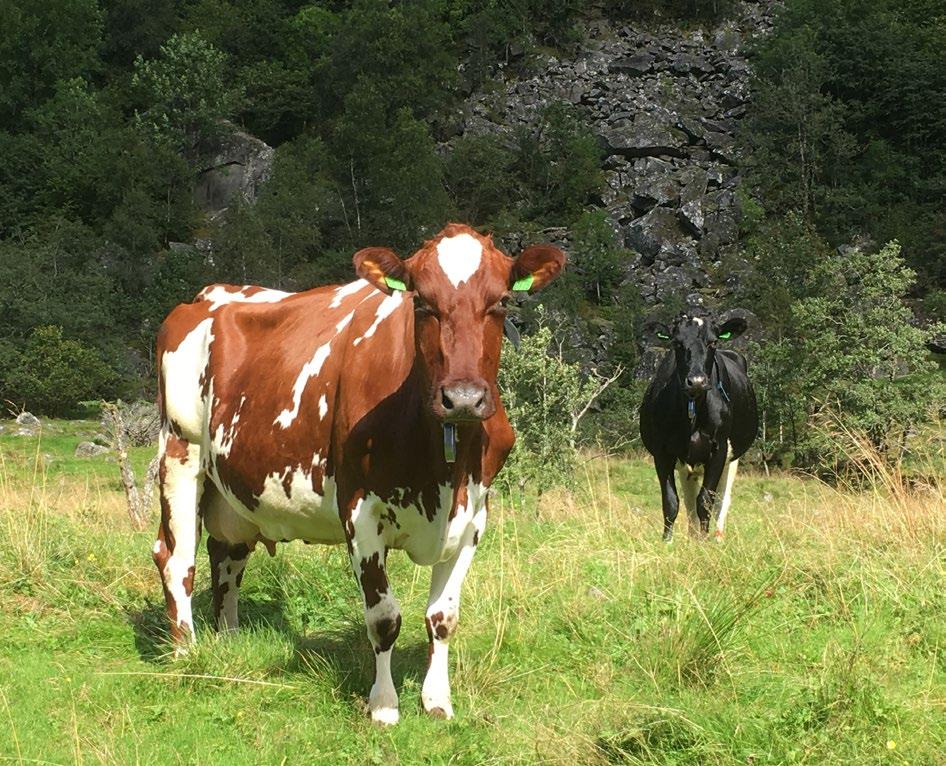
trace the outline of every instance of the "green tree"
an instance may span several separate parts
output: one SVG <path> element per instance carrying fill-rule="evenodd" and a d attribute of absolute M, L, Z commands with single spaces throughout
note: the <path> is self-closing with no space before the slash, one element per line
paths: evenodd
<path fill-rule="evenodd" d="M 58 416 L 74 414 L 79 402 L 112 395 L 115 375 L 97 352 L 77 341 L 64 338 L 61 327 L 42 325 L 34 329 L 21 350 L 7 343 L 0 350 L 2 358 L 0 384 L 3 398 L 37 413 Z"/>
<path fill-rule="evenodd" d="M 173 35 L 160 49 L 160 57 L 147 60 L 139 55 L 135 61 L 132 85 L 140 91 L 143 107 L 137 116 L 137 123 L 158 142 L 166 142 L 187 156 L 193 157 L 204 141 L 220 134 L 222 130 L 221 120 L 232 115 L 239 104 L 241 93 L 227 78 L 226 56 L 195 31 Z"/>
<path fill-rule="evenodd" d="M 846 459 L 825 425 L 833 420 L 852 431 L 863 433 L 875 448 L 895 461 L 901 457 L 906 432 L 924 419 L 943 391 L 933 376 L 935 366 L 929 359 L 924 346 L 931 333 L 911 325 L 912 313 L 902 300 L 912 286 L 916 275 L 905 266 L 896 241 L 877 251 L 853 249 L 825 258 L 813 269 L 811 294 L 792 302 L 790 324 L 780 339 L 760 347 L 753 356 L 753 377 L 759 387 L 766 431 L 764 448 L 774 455 L 789 453 L 795 465 L 824 470 L 841 470 Z"/>

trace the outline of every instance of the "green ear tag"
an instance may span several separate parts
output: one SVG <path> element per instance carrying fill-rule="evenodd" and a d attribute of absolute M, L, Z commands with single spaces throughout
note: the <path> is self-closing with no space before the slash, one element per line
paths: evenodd
<path fill-rule="evenodd" d="M 732 337 L 732 333 L 730 332 L 725 332 L 718 335 L 718 339 L 723 340 L 728 340 Z"/>
<path fill-rule="evenodd" d="M 534 283 L 534 275 L 530 274 L 517 280 L 516 280 L 511 289 L 515 292 L 528 292 Z"/>
<path fill-rule="evenodd" d="M 402 281 L 390 276 L 385 276 L 384 280 L 387 286 L 393 290 L 398 291 L 406 291 L 406 284 Z"/>

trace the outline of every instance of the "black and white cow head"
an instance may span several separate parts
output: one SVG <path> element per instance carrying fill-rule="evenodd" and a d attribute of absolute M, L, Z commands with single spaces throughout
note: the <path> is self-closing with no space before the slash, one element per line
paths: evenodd
<path fill-rule="evenodd" d="M 705 314 L 681 314 L 668 326 L 657 323 L 651 325 L 651 334 L 662 344 L 669 345 L 675 355 L 676 373 L 682 386 L 691 399 L 701 398 L 710 387 L 710 381 L 715 363 L 718 343 L 731 340 L 742 334 L 747 328 L 747 320 L 741 316 L 734 316 L 728 312 L 718 318 Z"/>

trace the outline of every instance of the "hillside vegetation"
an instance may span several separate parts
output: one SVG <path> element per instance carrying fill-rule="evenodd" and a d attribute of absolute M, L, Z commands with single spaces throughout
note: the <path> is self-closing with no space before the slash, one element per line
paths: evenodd
<path fill-rule="evenodd" d="M 393 661 L 403 720 L 394 729 L 376 729 L 362 710 L 374 666 L 362 623 L 360 598 L 343 549 L 285 544 L 272 559 L 260 550 L 251 559 L 242 590 L 243 633 L 220 638 L 211 632 L 207 568 L 199 557 L 196 596 L 199 645 L 183 659 L 169 657 L 159 580 L 149 557 L 153 532 L 131 532 L 113 465 L 101 458 L 78 460 L 71 450 L 96 424 L 52 422 L 39 438 L 0 435 L 0 758 L 13 763 L 161 763 L 490 764 L 903 764 L 936 766 L 946 751 L 946 506 L 938 479 L 908 488 L 878 462 L 871 487 L 853 493 L 784 474 L 740 476 L 725 543 L 701 543 L 681 534 L 671 547 L 660 542 L 659 498 L 648 462 L 584 454 L 571 490 L 526 500 L 516 496 L 494 496 L 487 533 L 466 582 L 461 626 L 452 643 L 455 721 L 429 720 L 418 701 L 427 645 L 422 622 L 428 572 L 392 554 L 392 579 L 406 619 Z M 143 447 L 134 456 L 142 468 L 151 451 Z"/>
<path fill-rule="evenodd" d="M 672 25 L 726 37 L 726 19 L 747 6 L 735 2 L 534 0 L 511 4 L 492 0 L 358 0 L 352 3 L 288 0 L 55 0 L 1 5 L 6 33 L 0 48 L 0 370 L 0 398 L 43 414 L 74 414 L 82 400 L 153 395 L 153 335 L 166 312 L 210 281 L 251 282 L 292 290 L 351 278 L 351 254 L 364 244 L 387 244 L 406 254 L 453 217 L 503 237 L 542 239 L 547 228 L 566 233 L 572 263 L 566 278 L 544 295 L 554 333 L 587 374 L 635 368 L 643 351 L 641 328 L 648 317 L 629 272 L 638 256 L 616 239 L 605 209 L 600 137 L 577 109 L 553 99 L 537 129 L 517 129 L 503 137 L 464 132 L 462 114 L 470 95 L 503 88 L 543 66 L 552 52 L 563 60 L 582 51 L 584 30 L 598 23 L 653 29 L 656 40 Z M 768 463 L 834 466 L 838 458 L 814 442 L 807 430 L 824 409 L 843 412 L 897 458 L 912 427 L 944 399 L 923 348 L 944 316 L 943 268 L 946 115 L 942 59 L 946 30 L 941 4 L 930 0 L 787 0 L 743 47 L 755 74 L 732 161 L 743 169 L 741 242 L 723 260 L 705 264 L 714 281 L 703 289 L 707 303 L 749 307 L 759 318 L 759 384 L 766 425 L 763 457 Z M 255 204 L 235 204 L 217 218 L 201 212 L 195 188 L 221 139 L 239 127 L 276 147 L 271 178 L 260 187 Z M 633 416 L 590 418 L 581 439 L 627 442 L 635 436 Z M 626 373 L 599 403 L 608 414 L 632 411 L 637 391 Z M 865 331 L 851 331 L 848 323 L 876 294 L 885 296 Z M 820 321 L 851 288 L 850 317 L 833 329 Z M 686 289 L 650 312 L 667 315 L 682 307 Z M 899 302 L 908 298 L 924 329 L 912 330 Z M 806 379 L 785 385 L 786 371 L 819 365 Z M 849 260 L 835 248 L 855 240 L 865 257 Z M 536 311 L 517 317 L 525 331 L 536 330 Z M 867 376 L 852 393 L 834 384 Z M 815 343 L 799 343 L 814 326 L 823 330 Z"/>

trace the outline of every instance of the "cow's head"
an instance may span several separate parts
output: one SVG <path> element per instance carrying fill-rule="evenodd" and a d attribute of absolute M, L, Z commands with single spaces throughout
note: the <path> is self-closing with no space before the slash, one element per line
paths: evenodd
<path fill-rule="evenodd" d="M 463 224 L 451 224 L 408 259 L 403 260 L 387 248 L 367 248 L 354 254 L 356 273 L 387 294 L 400 289 L 412 294 L 414 305 L 414 331 L 416 350 L 429 386 L 430 405 L 435 416 L 444 421 L 480 421 L 495 413 L 497 392 L 496 385 L 506 304 L 513 291 L 535 292 L 555 278 L 564 266 L 565 256 L 556 246 L 529 246 L 514 260 L 497 249 L 489 236 L 483 236 Z"/>
<path fill-rule="evenodd" d="M 747 329 L 747 321 L 743 317 L 726 315 L 716 318 L 706 315 L 696 315 L 680 314 L 669 328 L 658 324 L 652 326 L 652 332 L 659 341 L 669 343 L 675 355 L 677 375 L 688 396 L 693 399 L 703 396 L 709 388 L 718 342 L 730 340 L 742 334 Z"/>

